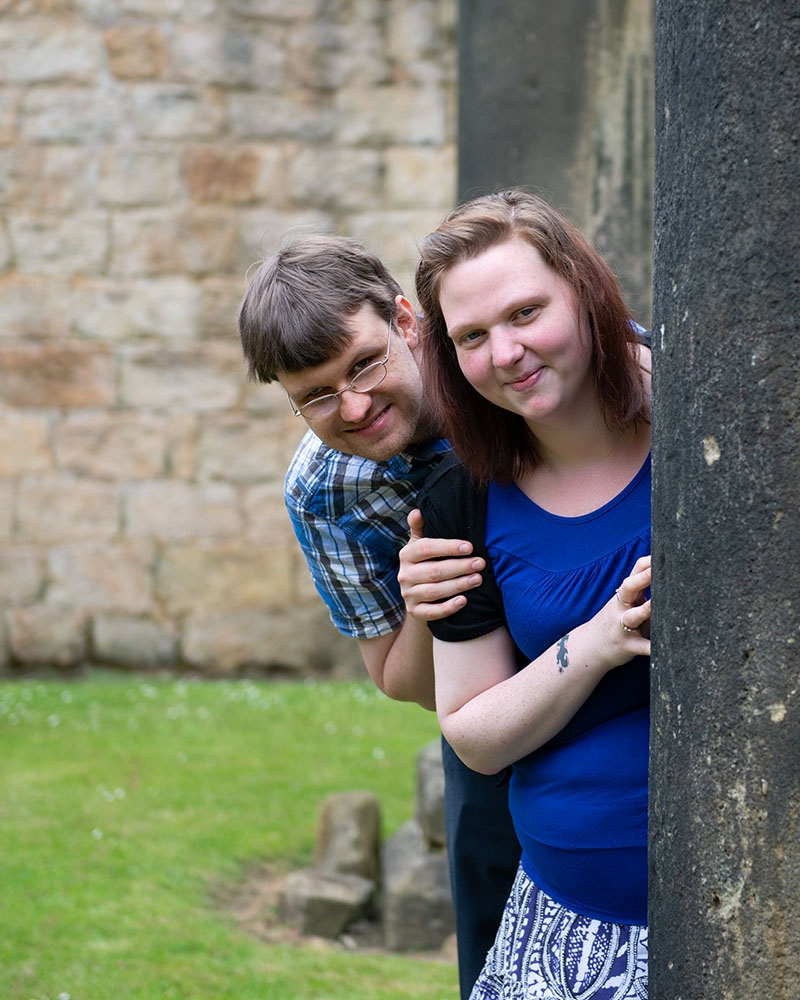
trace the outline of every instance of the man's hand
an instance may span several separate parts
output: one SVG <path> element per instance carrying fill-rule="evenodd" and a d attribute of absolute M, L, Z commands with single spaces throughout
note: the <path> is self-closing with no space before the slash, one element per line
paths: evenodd
<path fill-rule="evenodd" d="M 431 621 L 447 617 L 464 606 L 467 600 L 463 593 L 477 587 L 482 581 L 480 573 L 485 567 L 485 560 L 471 556 L 472 544 L 464 540 L 423 538 L 423 520 L 420 510 L 413 510 L 408 516 L 408 523 L 411 530 L 410 540 L 399 552 L 400 567 L 398 578 L 408 613 L 421 621 Z"/>

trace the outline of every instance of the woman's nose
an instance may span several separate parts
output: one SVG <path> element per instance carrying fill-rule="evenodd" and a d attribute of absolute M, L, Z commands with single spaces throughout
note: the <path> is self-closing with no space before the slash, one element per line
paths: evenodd
<path fill-rule="evenodd" d="M 499 368 L 507 368 L 513 366 L 522 356 L 524 349 L 518 338 L 517 331 L 504 325 L 490 331 L 490 339 L 493 364 Z"/>

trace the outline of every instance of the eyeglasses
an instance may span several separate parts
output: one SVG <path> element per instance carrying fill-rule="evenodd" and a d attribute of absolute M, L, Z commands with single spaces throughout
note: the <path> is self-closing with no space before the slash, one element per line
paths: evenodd
<path fill-rule="evenodd" d="M 349 384 L 334 393 L 328 393 L 317 397 L 298 407 L 287 392 L 287 397 L 293 413 L 296 417 L 305 413 L 307 417 L 322 418 L 332 415 L 339 407 L 341 394 L 346 391 L 353 391 L 357 393 L 366 393 L 377 387 L 386 377 L 391 345 L 392 323 L 390 318 L 388 326 L 388 338 L 386 355 L 383 360 L 370 364 L 357 373 Z"/>

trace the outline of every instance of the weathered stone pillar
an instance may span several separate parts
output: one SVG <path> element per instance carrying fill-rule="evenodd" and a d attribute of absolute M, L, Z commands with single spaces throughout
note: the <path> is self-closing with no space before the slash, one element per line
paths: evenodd
<path fill-rule="evenodd" d="M 654 321 L 654 630 L 650 848 L 651 997 L 655 1000 L 797 1000 L 800 974 L 799 711 L 800 661 L 800 434 L 800 325 L 798 317 L 798 44 L 799 4 L 785 0 L 753 4 L 751 0 L 660 0 L 657 6 Z"/>
<path fill-rule="evenodd" d="M 492 0 L 459 0 L 459 200 L 517 184 L 530 185 L 570 217 L 616 268 L 637 318 L 649 325 L 652 251 L 652 135 L 653 131 L 652 0 L 509 0 L 501 5 Z"/>

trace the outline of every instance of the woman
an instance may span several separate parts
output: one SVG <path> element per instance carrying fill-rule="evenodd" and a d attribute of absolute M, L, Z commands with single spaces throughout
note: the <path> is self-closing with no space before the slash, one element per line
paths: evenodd
<path fill-rule="evenodd" d="M 453 212 L 422 244 L 416 290 L 425 318 L 425 364 L 428 390 L 437 404 L 439 423 L 460 459 L 433 475 L 422 506 L 425 534 L 434 537 L 467 538 L 488 563 L 483 582 L 456 614 L 433 623 L 437 711 L 444 735 L 468 766 L 492 774 L 512 765 L 508 798 L 523 856 L 498 934 L 471 1000 L 581 998 L 620 1000 L 647 996 L 646 878 L 650 583 L 649 392 L 634 325 L 610 270 L 570 224 L 538 197 L 516 190 L 474 200 Z M 405 592 L 409 612 L 431 618 L 423 593 Z"/>

